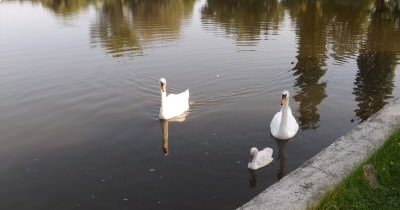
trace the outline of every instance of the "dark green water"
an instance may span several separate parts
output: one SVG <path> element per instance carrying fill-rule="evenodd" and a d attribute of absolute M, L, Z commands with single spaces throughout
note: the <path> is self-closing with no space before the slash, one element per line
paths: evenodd
<path fill-rule="evenodd" d="M 399 1 L 363 0 L 299 0 L 295 1 L 257 0 L 206 1 L 184 0 L 63 0 L 23 1 L 1 0 L 0 8 L 0 209 L 230 209 L 237 208 L 293 170 L 374 113 L 400 94 L 400 22 Z M 168 82 L 167 91 L 177 93 L 189 87 L 192 103 L 189 114 L 184 122 L 159 122 L 158 117 L 160 99 L 159 77 L 165 77 Z M 280 92 L 287 88 L 291 93 L 291 107 L 301 129 L 295 138 L 289 141 L 278 141 L 269 135 L 269 122 L 280 107 Z M 252 174 L 247 169 L 248 153 L 252 146 L 274 148 L 274 162 Z M 162 138 L 168 129 L 168 140 Z"/>

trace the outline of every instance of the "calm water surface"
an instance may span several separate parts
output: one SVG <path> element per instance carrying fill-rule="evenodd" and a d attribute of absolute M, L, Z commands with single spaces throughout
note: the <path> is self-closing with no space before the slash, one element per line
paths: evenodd
<path fill-rule="evenodd" d="M 400 94 L 400 19 L 398 1 L 364 0 L 356 1 L 334 0 L 299 0 L 295 1 L 259 0 L 206 1 L 184 0 L 123 1 L 81 0 L 12 1 L 2 0 L 0 7 L 0 209 L 232 209 L 240 206 L 312 157 L 339 137 L 380 109 Z M 189 87 L 191 94 L 191 109 L 184 122 L 159 122 L 158 115 L 160 100 L 159 77 L 165 77 L 168 82 L 167 91 L 177 93 Z M 269 123 L 274 113 L 279 110 L 280 93 L 284 88 L 290 90 L 292 109 L 301 129 L 296 137 L 289 141 L 277 141 L 269 135 Z M 248 153 L 251 146 L 274 148 L 274 160 L 270 165 L 253 173 L 247 171 Z"/>

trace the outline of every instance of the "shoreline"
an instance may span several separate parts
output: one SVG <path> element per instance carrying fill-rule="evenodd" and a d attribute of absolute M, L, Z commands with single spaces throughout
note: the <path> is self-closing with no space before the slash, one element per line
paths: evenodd
<path fill-rule="evenodd" d="M 240 210 L 273 209 L 305 209 L 309 206 L 319 201 L 328 190 L 334 187 L 338 184 L 361 162 L 367 158 L 378 148 L 382 145 L 385 141 L 400 124 L 400 99 L 396 99 L 384 107 L 364 122 L 360 124 L 346 134 L 340 137 L 329 146 L 301 165 L 301 166 L 284 177 L 279 181 L 269 187 L 239 208 Z"/>

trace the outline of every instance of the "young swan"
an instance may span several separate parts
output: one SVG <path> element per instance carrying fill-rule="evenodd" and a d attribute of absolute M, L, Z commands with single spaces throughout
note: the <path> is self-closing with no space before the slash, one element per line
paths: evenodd
<path fill-rule="evenodd" d="M 250 150 L 250 154 L 251 160 L 248 165 L 248 168 L 252 170 L 256 170 L 265 166 L 271 163 L 273 160 L 272 156 L 273 152 L 272 148 L 267 147 L 260 151 L 258 151 L 258 149 L 254 147 L 253 146 Z"/>
<path fill-rule="evenodd" d="M 281 110 L 275 114 L 270 124 L 271 133 L 275 138 L 283 140 L 289 139 L 295 136 L 299 128 L 299 126 L 297 122 L 292 113 L 289 103 L 290 96 L 289 95 L 289 91 L 285 90 L 280 94 L 282 94 L 281 103 Z"/>
<path fill-rule="evenodd" d="M 166 88 L 166 82 L 165 78 L 161 78 L 160 80 L 161 86 L 161 104 L 159 116 L 159 119 L 165 119 L 167 120 L 178 116 L 182 114 L 189 109 L 189 91 L 188 89 L 185 91 L 181 93 L 177 94 L 169 94 L 167 97 Z"/>

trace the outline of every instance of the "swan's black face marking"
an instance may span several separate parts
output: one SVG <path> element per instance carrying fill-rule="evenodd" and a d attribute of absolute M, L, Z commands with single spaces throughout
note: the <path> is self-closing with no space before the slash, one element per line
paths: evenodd
<path fill-rule="evenodd" d="M 166 90 L 165 83 L 161 82 L 160 81 L 161 85 L 161 90 L 162 92 L 166 92 Z"/>
<path fill-rule="evenodd" d="M 286 103 L 286 100 L 287 94 L 282 94 L 281 105 L 281 106 Z"/>

